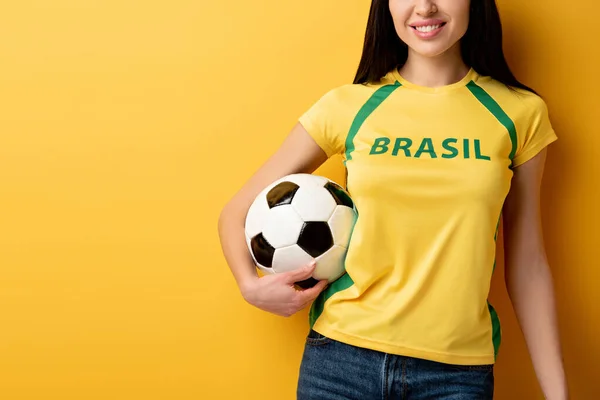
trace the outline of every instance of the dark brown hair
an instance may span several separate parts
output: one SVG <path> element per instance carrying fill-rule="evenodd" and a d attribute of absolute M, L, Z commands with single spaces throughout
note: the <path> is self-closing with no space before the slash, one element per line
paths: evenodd
<path fill-rule="evenodd" d="M 502 28 L 499 14 L 495 0 L 471 0 L 468 28 L 460 43 L 463 61 L 480 75 L 489 76 L 510 87 L 523 89 L 535 93 L 535 91 L 518 81 L 511 71 L 504 56 L 502 44 Z M 355 84 L 370 83 L 377 82 L 392 69 L 402 67 L 408 58 L 408 46 L 398 37 L 389 8 L 389 0 L 372 0 L 364 41 L 361 59 L 354 80 Z"/>

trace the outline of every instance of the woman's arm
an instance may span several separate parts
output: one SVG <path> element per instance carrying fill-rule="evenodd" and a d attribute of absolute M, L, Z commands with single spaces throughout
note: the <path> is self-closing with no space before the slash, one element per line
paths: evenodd
<path fill-rule="evenodd" d="M 505 253 L 505 279 L 508 292 L 529 350 L 536 373 L 546 399 L 555 400 L 563 400 L 568 398 L 567 386 L 564 371 L 558 332 L 552 276 L 547 259 L 543 241 L 540 211 L 540 189 L 546 156 L 545 148 L 540 154 L 515 169 L 510 192 L 506 200 L 503 212 Z"/>

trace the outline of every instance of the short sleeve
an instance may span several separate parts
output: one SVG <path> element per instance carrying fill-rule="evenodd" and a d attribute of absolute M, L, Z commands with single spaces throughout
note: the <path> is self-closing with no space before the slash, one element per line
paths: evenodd
<path fill-rule="evenodd" d="M 344 112 L 340 94 L 338 89 L 333 89 L 325 94 L 304 113 L 299 117 L 299 121 L 309 134 L 329 157 L 343 152 L 344 146 L 344 120 L 343 116 Z"/>
<path fill-rule="evenodd" d="M 521 165 L 535 156 L 547 146 L 558 139 L 550 120 L 547 105 L 541 97 L 532 95 L 525 103 L 527 109 L 523 116 L 525 116 L 517 127 L 518 142 L 516 152 L 513 161 L 513 168 Z"/>

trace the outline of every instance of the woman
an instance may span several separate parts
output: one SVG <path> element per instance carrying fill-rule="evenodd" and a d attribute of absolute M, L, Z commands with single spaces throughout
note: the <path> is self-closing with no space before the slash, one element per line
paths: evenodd
<path fill-rule="evenodd" d="M 224 254 L 245 299 L 260 309 L 288 317 L 311 303 L 310 324 L 298 385 L 298 399 L 491 399 L 493 395 L 493 367 L 500 342 L 499 320 L 487 297 L 495 263 L 495 247 L 501 212 L 504 217 L 506 283 L 546 399 L 567 399 L 567 393 L 556 323 L 552 283 L 540 227 L 539 195 L 547 145 L 556 140 L 544 101 L 511 74 L 502 52 L 500 19 L 494 0 L 372 0 L 362 57 L 353 83 L 331 89 L 304 114 L 276 153 L 264 164 L 225 207 L 220 218 L 219 227 Z M 244 216 L 255 196 L 271 182 L 289 173 L 311 173 L 333 154 L 343 154 L 348 187 L 360 214 L 354 229 L 346 259 L 346 274 L 328 286 L 325 280 L 304 291 L 296 291 L 293 283 L 310 277 L 314 264 L 303 270 L 258 278 L 244 241 Z"/>

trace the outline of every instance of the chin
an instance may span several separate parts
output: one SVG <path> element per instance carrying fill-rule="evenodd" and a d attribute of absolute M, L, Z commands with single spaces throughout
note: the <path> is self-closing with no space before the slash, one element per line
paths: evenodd
<path fill-rule="evenodd" d="M 415 53 L 423 57 L 433 58 L 441 55 L 447 52 L 453 46 L 442 45 L 433 43 L 429 44 L 420 43 L 414 46 L 409 45 L 410 50 Z"/>

